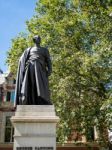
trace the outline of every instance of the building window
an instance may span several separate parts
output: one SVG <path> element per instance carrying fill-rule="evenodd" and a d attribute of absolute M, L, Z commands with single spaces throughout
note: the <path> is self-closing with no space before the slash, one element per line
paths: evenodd
<path fill-rule="evenodd" d="M 6 101 L 14 102 L 15 91 L 9 91 L 7 92 Z"/>
<path fill-rule="evenodd" d="M 6 101 L 10 101 L 11 97 L 11 92 L 8 91 L 7 94 Z"/>
<path fill-rule="evenodd" d="M 14 103 L 15 91 L 11 91 L 11 102 L 13 102 Z"/>
<path fill-rule="evenodd" d="M 16 84 L 16 80 L 14 78 L 13 83 L 14 84 Z"/>
<path fill-rule="evenodd" d="M 10 120 L 11 116 L 6 116 L 5 130 L 5 142 L 6 142 L 10 143 L 14 141 L 13 140 L 14 129 L 12 125 Z"/>
<path fill-rule="evenodd" d="M 4 88 L 0 87 L 0 102 L 4 101 L 3 100 L 3 89 Z"/>

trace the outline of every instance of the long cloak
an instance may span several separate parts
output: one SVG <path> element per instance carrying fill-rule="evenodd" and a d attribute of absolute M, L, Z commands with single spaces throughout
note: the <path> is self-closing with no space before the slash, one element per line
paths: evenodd
<path fill-rule="evenodd" d="M 26 74 L 27 74 L 25 69 L 26 65 L 26 61 L 27 62 L 29 58 L 30 50 L 32 48 L 27 48 L 29 49 L 26 49 L 20 58 L 18 67 L 17 76 L 16 83 L 15 98 L 15 106 L 18 105 L 19 105 L 23 104 L 22 99 L 22 95 L 20 94 L 22 94 L 21 90 L 22 92 L 22 87 L 24 87 L 26 86 L 27 87 L 29 86 L 28 82 L 29 82 L 27 78 L 25 85 L 24 82 L 23 84 Z M 40 97 L 44 100 L 48 101 L 48 104 L 51 104 L 50 101 L 49 93 L 48 84 L 47 87 L 43 86 L 46 84 L 44 83 L 40 83 L 40 85 L 39 87 L 37 82 L 36 80 L 37 87 L 38 85 L 37 90 L 39 91 L 38 93 L 38 97 Z M 51 72 L 51 62 L 50 60 L 48 51 L 45 52 L 47 52 L 46 54 L 48 66 L 49 72 Z M 42 78 L 40 82 L 42 81 L 42 82 L 46 81 L 44 82 L 47 82 L 47 77 L 45 80 L 45 76 L 44 74 L 44 78 Z M 31 103 L 26 102 L 25 104 L 29 104 L 32 105 L 35 103 L 29 102 Z M 43 74 L 42 71 L 41 74 Z M 46 89 L 44 88 L 48 88 Z M 32 101 L 31 99 L 30 101 Z M 37 73 L 38 75 L 38 72 Z M 23 85 L 24 83 L 24 86 Z"/>

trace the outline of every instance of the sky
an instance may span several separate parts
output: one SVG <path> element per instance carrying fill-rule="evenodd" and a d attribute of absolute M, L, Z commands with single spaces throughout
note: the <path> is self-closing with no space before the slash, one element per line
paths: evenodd
<path fill-rule="evenodd" d="M 8 68 L 5 62 L 6 62 L 7 52 L 11 46 L 11 39 L 12 39 L 17 36 L 20 32 L 24 32 L 26 29 L 26 23 L 25 25 L 26 20 L 29 20 L 35 13 L 35 8 L 37 0 L 0 0 L 0 67 L 5 73 L 8 69 Z"/>

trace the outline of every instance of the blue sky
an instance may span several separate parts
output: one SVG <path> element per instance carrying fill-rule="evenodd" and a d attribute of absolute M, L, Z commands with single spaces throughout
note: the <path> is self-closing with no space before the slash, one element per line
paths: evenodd
<path fill-rule="evenodd" d="M 37 1 L 38 0 L 0 0 L 0 68 L 5 72 L 6 72 L 8 68 L 7 67 L 5 64 L 6 59 L 7 55 L 7 51 L 11 46 L 11 39 L 12 39 L 17 36 L 19 32 L 25 31 L 26 27 L 25 22 L 31 18 L 35 13 L 35 5 Z"/>

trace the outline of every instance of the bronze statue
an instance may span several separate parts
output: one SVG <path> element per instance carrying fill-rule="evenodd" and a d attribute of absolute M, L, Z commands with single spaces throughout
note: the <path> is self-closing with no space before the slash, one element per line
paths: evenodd
<path fill-rule="evenodd" d="M 24 52 L 20 58 L 19 63 L 17 75 L 16 88 L 15 101 L 15 105 L 49 105 L 53 104 L 50 101 L 50 96 L 48 82 L 48 77 L 51 73 L 52 72 L 52 68 L 51 61 L 48 49 L 40 46 L 41 40 L 40 36 L 36 35 L 38 36 L 34 36 L 33 40 L 35 44 L 35 46 L 30 48 L 27 48 Z"/>

